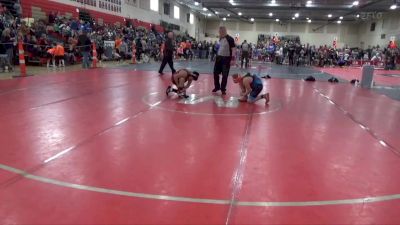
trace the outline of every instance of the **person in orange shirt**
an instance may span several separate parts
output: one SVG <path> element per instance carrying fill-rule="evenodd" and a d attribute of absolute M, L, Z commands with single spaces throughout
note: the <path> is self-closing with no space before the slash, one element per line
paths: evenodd
<path fill-rule="evenodd" d="M 115 49 L 117 54 L 120 54 L 120 48 L 122 44 L 122 40 L 120 36 L 118 34 L 115 40 Z"/>
<path fill-rule="evenodd" d="M 50 61 L 52 61 L 52 64 L 55 69 L 55 59 L 54 59 L 56 47 L 53 44 L 53 47 L 48 49 L 47 52 L 47 67 L 51 66 L 50 65 Z"/>
<path fill-rule="evenodd" d="M 186 44 L 183 40 L 180 44 L 180 46 L 183 50 L 184 49 L 186 48 Z"/>
<path fill-rule="evenodd" d="M 188 39 L 185 44 L 184 53 L 186 60 L 190 60 L 188 59 L 192 60 L 193 56 L 191 49 L 192 49 L 192 45 L 190 41 Z"/>
<path fill-rule="evenodd" d="M 57 43 L 56 48 L 55 46 L 55 51 L 54 56 L 55 54 L 55 60 L 58 61 L 58 66 L 61 67 L 65 67 L 65 63 L 64 58 L 65 52 L 64 48 L 61 43 Z"/>

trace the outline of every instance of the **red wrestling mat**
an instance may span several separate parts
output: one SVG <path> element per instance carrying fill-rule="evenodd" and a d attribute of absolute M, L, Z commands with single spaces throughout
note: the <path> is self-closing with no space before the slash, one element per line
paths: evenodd
<path fill-rule="evenodd" d="M 396 178 L 400 171 L 399 154 L 400 103 L 370 91 L 356 88 L 349 84 L 309 83 L 297 80 L 273 79 L 266 81 L 265 86 L 271 96 L 271 103 L 267 107 L 262 100 L 257 105 L 239 104 L 235 97 L 239 89 L 229 80 L 227 97 L 210 95 L 214 78 L 203 74 L 188 91 L 189 100 L 167 99 L 164 92 L 170 80 L 169 76 L 159 77 L 156 72 L 99 69 L 53 76 L 40 76 L 8 81 L 0 81 L 0 177 L 1 187 L 0 222 L 7 224 L 245 224 L 400 224 L 400 180 Z"/>

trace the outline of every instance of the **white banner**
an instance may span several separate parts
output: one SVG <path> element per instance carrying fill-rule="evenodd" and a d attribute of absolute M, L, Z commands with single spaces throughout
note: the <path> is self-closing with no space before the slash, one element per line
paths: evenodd
<path fill-rule="evenodd" d="M 104 41 L 104 47 L 107 48 L 105 47 L 110 47 L 114 49 L 115 47 L 115 41 Z"/>

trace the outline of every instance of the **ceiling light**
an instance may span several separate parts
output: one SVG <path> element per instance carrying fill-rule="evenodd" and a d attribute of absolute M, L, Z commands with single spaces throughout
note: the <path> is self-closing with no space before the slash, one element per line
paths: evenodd
<path fill-rule="evenodd" d="M 295 20 L 295 17 L 292 17 L 292 20 Z"/>
<path fill-rule="evenodd" d="M 305 19 L 310 20 L 308 17 Z"/>
<path fill-rule="evenodd" d="M 203 11 L 207 11 L 208 9 L 204 7 L 203 10 Z"/>
<path fill-rule="evenodd" d="M 223 21 L 226 21 L 226 17 L 225 18 L 224 16 Z"/>
<path fill-rule="evenodd" d="M 308 20 L 308 23 L 311 23 L 312 21 L 313 20 Z"/>
<path fill-rule="evenodd" d="M 212 17 L 211 13 L 206 14 L 210 17 L 211 15 Z"/>
<path fill-rule="evenodd" d="M 397 5 L 395 4 L 391 5 L 390 8 L 391 10 L 395 10 L 397 7 Z"/>
<path fill-rule="evenodd" d="M 276 0 L 271 0 L 271 4 L 276 4 Z"/>
<path fill-rule="evenodd" d="M 360 14 L 357 14 L 356 17 L 359 18 L 360 16 Z"/>
<path fill-rule="evenodd" d="M 307 1 L 307 5 L 311 5 L 313 3 L 311 2 L 313 1 L 309 0 Z"/>
<path fill-rule="evenodd" d="M 341 24 L 342 21 L 340 20 L 336 22 L 339 24 Z"/>
<path fill-rule="evenodd" d="M 331 18 L 332 16 L 332 14 L 329 14 L 328 17 Z"/>
<path fill-rule="evenodd" d="M 276 18 L 276 22 L 279 22 L 281 20 L 277 19 Z"/>
<path fill-rule="evenodd" d="M 270 11 L 269 16 L 272 17 L 273 15 L 272 11 L 271 13 Z"/>
<path fill-rule="evenodd" d="M 299 13 L 295 13 L 297 14 L 293 15 L 297 18 L 299 17 Z"/>
<path fill-rule="evenodd" d="M 233 0 L 231 0 L 228 2 L 232 5 L 236 5 Z"/>
<path fill-rule="evenodd" d="M 251 18 L 250 21 L 253 22 L 254 22 L 254 18 Z"/>
<path fill-rule="evenodd" d="M 352 5 L 354 6 L 358 6 L 359 5 L 359 1 L 354 1 Z"/>
<path fill-rule="evenodd" d="M 228 17 L 230 17 L 230 14 L 227 14 Z"/>
<path fill-rule="evenodd" d="M 341 21 L 343 18 L 343 16 L 341 16 L 340 19 Z"/>
<path fill-rule="evenodd" d="M 240 16 L 243 14 L 240 12 L 237 14 Z"/>
<path fill-rule="evenodd" d="M 220 13 L 218 11 L 214 11 L 216 12 L 214 13 L 218 15 Z"/>
<path fill-rule="evenodd" d="M 195 6 L 198 6 L 200 4 L 198 2 L 194 2 Z"/>

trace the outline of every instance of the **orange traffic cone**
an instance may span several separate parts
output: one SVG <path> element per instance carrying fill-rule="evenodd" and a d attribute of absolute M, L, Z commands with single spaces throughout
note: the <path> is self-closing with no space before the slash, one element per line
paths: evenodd
<path fill-rule="evenodd" d="M 25 57 L 24 53 L 23 44 L 22 40 L 19 40 L 18 45 L 19 59 L 20 71 L 20 75 L 16 75 L 12 77 L 17 78 L 31 76 L 33 75 L 27 75 L 27 73 L 25 61 Z"/>
<path fill-rule="evenodd" d="M 93 55 L 92 68 L 97 68 L 97 59 L 98 61 L 97 56 L 96 44 L 94 41 L 92 46 L 93 50 Z"/>

